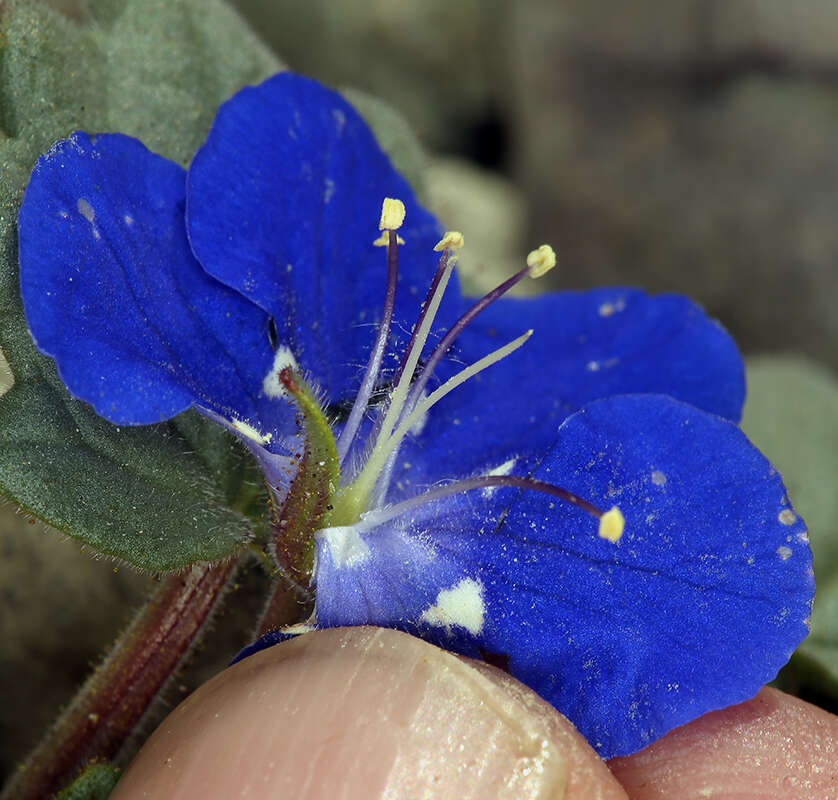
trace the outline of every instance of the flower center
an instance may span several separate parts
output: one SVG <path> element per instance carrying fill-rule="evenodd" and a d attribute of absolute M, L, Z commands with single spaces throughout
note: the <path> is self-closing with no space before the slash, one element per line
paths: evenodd
<path fill-rule="evenodd" d="M 525 267 L 473 304 L 450 328 L 421 367 L 419 362 L 456 261 L 456 252 L 464 243 L 459 232 L 447 232 L 434 249 L 442 254 L 411 336 L 363 450 L 367 453 L 363 465 L 350 480 L 341 485 L 341 469 L 360 436 L 361 425 L 378 385 L 394 312 L 398 267 L 398 246 L 404 243 L 397 234 L 406 214 L 400 200 L 385 198 L 379 228 L 383 233 L 373 244 L 386 247 L 387 283 L 381 323 L 360 387 L 340 435 L 336 439 L 312 391 L 289 366 L 280 371 L 279 380 L 298 406 L 306 443 L 286 501 L 274 525 L 277 529 L 277 557 L 298 584 L 311 575 L 314 531 L 325 527 L 355 525 L 362 520 L 378 524 L 418 506 L 457 493 L 495 486 L 511 486 L 545 492 L 573 504 L 600 520 L 599 535 L 616 542 L 622 534 L 623 519 L 618 509 L 605 512 L 560 487 L 519 476 L 485 475 L 454 482 L 393 506 L 384 506 L 384 499 L 400 443 L 438 401 L 466 381 L 520 348 L 534 332 L 530 330 L 461 370 L 427 395 L 424 391 L 434 371 L 461 332 L 484 309 L 526 277 L 538 278 L 555 266 L 555 253 L 547 244 L 530 253 Z"/>

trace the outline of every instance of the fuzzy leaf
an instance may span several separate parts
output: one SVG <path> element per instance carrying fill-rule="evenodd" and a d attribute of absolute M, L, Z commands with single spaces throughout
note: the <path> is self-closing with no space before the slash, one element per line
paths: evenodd
<path fill-rule="evenodd" d="M 74 782 L 57 796 L 56 800 L 107 800 L 118 781 L 121 775 L 120 770 L 107 764 L 95 763 L 87 768 Z"/>
<path fill-rule="evenodd" d="M 750 359 L 748 363 L 748 395 L 741 427 L 758 447 L 770 456 L 783 477 L 791 500 L 806 522 L 809 530 L 817 589 L 809 636 L 799 648 L 793 667 L 799 674 L 792 678 L 793 683 L 802 683 L 810 688 L 838 699 L 838 425 L 838 380 L 824 368 L 802 358 L 773 356 Z"/>
<path fill-rule="evenodd" d="M 281 67 L 233 11 L 217 0 L 187 0 L 166 5 L 150 0 L 99 0 L 90 4 L 91 23 L 80 26 L 39 4 L 16 0 L 4 4 L 0 21 L 0 226 L 0 342 L 15 382 L 0 398 L 0 494 L 95 550 L 118 557 L 144 569 L 167 570 L 231 555 L 250 537 L 250 522 L 228 505 L 240 493 L 247 459 L 228 437 L 192 414 L 167 425 L 120 430 L 98 418 L 87 405 L 72 399 L 57 376 L 52 362 L 35 351 L 22 311 L 17 276 L 16 212 L 36 156 L 77 128 L 92 131 L 118 130 L 142 138 L 153 150 L 185 164 L 205 136 L 218 105 L 243 84 L 257 82 Z"/>

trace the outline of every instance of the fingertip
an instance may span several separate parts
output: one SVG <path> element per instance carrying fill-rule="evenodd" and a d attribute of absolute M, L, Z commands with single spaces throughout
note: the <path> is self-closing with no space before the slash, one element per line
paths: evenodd
<path fill-rule="evenodd" d="M 168 796 L 179 800 L 247 797 L 251 800 L 289 796 L 304 800 L 393 797 L 526 798 L 626 800 L 626 796 L 603 763 L 567 720 L 523 686 L 499 671 L 466 661 L 401 632 L 370 628 L 324 630 L 298 638 L 253 655 L 213 678 L 182 703 L 154 732 L 121 780 L 111 800 Z"/>
<path fill-rule="evenodd" d="M 720 798 L 742 800 L 830 800 L 838 795 L 838 718 L 821 709 L 772 688 L 765 688 L 752 700 L 711 713 L 675 730 L 633 756 L 611 759 L 609 766 L 632 800 L 662 800 L 666 798 Z"/>

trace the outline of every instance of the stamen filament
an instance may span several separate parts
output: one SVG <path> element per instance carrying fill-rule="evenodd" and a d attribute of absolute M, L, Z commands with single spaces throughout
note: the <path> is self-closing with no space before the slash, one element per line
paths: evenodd
<path fill-rule="evenodd" d="M 484 475 L 461 480 L 440 486 L 391 506 L 386 506 L 364 514 L 361 525 L 365 528 L 375 527 L 418 507 L 450 496 L 479 489 L 500 488 L 513 488 L 537 491 L 550 495 L 575 506 L 598 520 L 608 513 L 564 488 L 539 480 L 517 475 L 500 476 Z"/>
<path fill-rule="evenodd" d="M 376 445 L 389 437 L 403 411 L 409 392 L 412 378 L 451 275 L 454 264 L 454 259 L 444 257 L 440 260 L 445 262 L 438 281 L 429 301 L 422 310 L 421 322 L 417 325 L 411 338 L 411 346 L 400 368 L 401 374 L 390 396 L 387 408 L 378 431 L 374 433 Z"/>
<path fill-rule="evenodd" d="M 444 272 L 448 269 L 448 263 L 451 256 L 451 251 L 445 250 L 441 257 L 429 288 L 421 307 L 417 321 L 412 330 L 410 339 L 393 380 L 393 384 L 398 384 L 405 371 L 406 363 L 409 356 L 415 349 L 419 331 L 422 326 L 433 298 L 438 288 Z"/>
<path fill-rule="evenodd" d="M 507 344 L 475 362 L 453 376 L 420 402 L 416 406 L 403 420 L 393 434 L 386 437 L 382 431 L 366 463 L 354 482 L 344 490 L 343 498 L 351 506 L 358 508 L 365 507 L 377 480 L 392 453 L 410 430 L 433 405 L 460 385 L 488 367 L 496 363 L 522 346 L 532 334 L 531 329 Z M 343 516 L 352 517 L 357 516 L 356 510 L 348 510 L 344 515 L 336 512 L 335 517 L 339 519 Z M 342 520 L 333 524 L 351 524 L 355 519 Z"/>
<path fill-rule="evenodd" d="M 414 384 L 405 406 L 408 411 L 415 405 L 423 390 L 438 364 L 460 334 L 474 318 L 493 302 L 530 274 L 532 270 L 531 265 L 522 269 L 485 295 L 466 311 L 447 332 L 432 353 Z"/>
<path fill-rule="evenodd" d="M 379 326 L 376 340 L 359 390 L 346 423 L 338 439 L 337 450 L 341 465 L 343 463 L 369 404 L 369 400 L 375 388 L 388 341 L 394 309 L 398 272 L 398 256 L 397 235 L 395 230 L 387 230 L 389 241 L 387 247 L 387 284 L 381 322 Z"/>
<path fill-rule="evenodd" d="M 489 366 L 501 360 L 522 346 L 534 334 L 531 329 L 520 336 L 470 365 L 454 375 L 425 398 L 419 402 L 401 423 L 391 438 L 398 440 L 391 445 L 396 446 L 401 439 L 424 415 L 428 410 L 447 394 Z"/>
<path fill-rule="evenodd" d="M 449 258 L 452 258 L 451 268 L 454 264 L 451 251 L 446 250 L 441 257 L 426 296 L 420 308 L 419 316 L 411 332 L 411 336 L 391 384 L 396 387 L 405 373 L 407 361 L 410 355 L 416 348 L 419 333 L 423 328 L 423 324 L 443 276 L 449 265 Z M 369 437 L 369 441 L 373 443 L 378 439 L 383 421 L 392 405 L 391 398 L 388 394 L 383 407 L 382 412 L 377 419 L 372 432 Z M 419 350 L 419 356 L 424 346 L 424 340 Z"/>

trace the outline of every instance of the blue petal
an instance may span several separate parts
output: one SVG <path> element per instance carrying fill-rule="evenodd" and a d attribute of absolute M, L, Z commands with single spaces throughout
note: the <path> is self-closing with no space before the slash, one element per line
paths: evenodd
<path fill-rule="evenodd" d="M 193 250 L 208 272 L 255 302 L 275 318 L 280 342 L 291 349 L 299 364 L 311 374 L 332 401 L 345 399 L 357 385 L 375 336 L 374 324 L 380 319 L 385 289 L 385 248 L 373 247 L 384 196 L 400 198 L 408 210 L 405 224 L 399 233 L 407 242 L 400 250 L 400 273 L 395 320 L 410 330 L 433 274 L 438 256 L 432 249 L 441 236 L 437 221 L 418 204 L 408 184 L 394 169 L 357 112 L 336 93 L 309 79 L 283 72 L 258 86 L 245 88 L 220 107 L 206 143 L 195 155 L 188 177 L 188 229 Z M 460 302 L 456 287 L 450 288 L 439 321 L 452 318 Z M 396 326 L 390 346 L 396 353 L 408 334 Z"/>
<path fill-rule="evenodd" d="M 27 187 L 19 216 L 20 276 L 25 313 L 38 348 L 55 359 L 61 376 L 71 393 L 93 405 L 97 413 L 117 424 L 145 424 L 167 419 L 195 404 L 225 419 L 238 419 L 260 427 L 263 433 L 289 429 L 294 415 L 286 401 L 263 397 L 262 382 L 274 360 L 268 337 L 268 317 L 263 311 L 205 273 L 190 252 L 184 225 L 185 171 L 178 165 L 148 151 L 138 140 L 114 133 L 95 137 L 78 131 L 39 159 Z"/>
<path fill-rule="evenodd" d="M 464 384 L 431 410 L 420 436 L 404 445 L 397 475 L 402 484 L 426 485 L 442 478 L 482 471 L 516 457 L 542 454 L 553 442 L 558 424 L 589 401 L 626 393 L 663 393 L 729 419 L 739 420 L 745 393 L 744 370 L 736 345 L 724 329 L 687 298 L 676 294 L 651 296 L 638 289 L 607 288 L 581 292 L 566 292 L 529 299 L 508 299 L 491 305 L 462 334 L 455 349 L 456 361 L 440 367 L 440 378 L 532 328 L 535 334 L 519 351 Z"/>
<path fill-rule="evenodd" d="M 287 629 L 295 632 L 286 632 L 282 630 L 273 630 L 263 635 L 258 639 L 241 649 L 231 661 L 228 666 L 230 666 L 256 653 L 295 637 L 300 634 L 299 625 L 294 628 Z"/>
<path fill-rule="evenodd" d="M 596 520 L 576 508 L 541 493 L 499 489 L 487 496 L 478 491 L 419 508 L 411 518 L 401 517 L 354 537 L 342 528 L 320 532 L 317 545 L 317 618 L 322 627 L 366 623 L 399 627 L 467 654 L 486 652 L 508 658 L 508 669 L 567 715 L 604 758 L 631 753 L 702 713 L 747 699 L 772 678 L 806 634 L 813 591 L 811 559 L 804 523 L 790 507 L 779 475 L 733 424 L 663 396 L 633 395 L 593 402 L 564 422 L 554 447 L 534 476 L 560 485 L 606 509 L 617 503 L 626 518 L 626 530 L 617 544 L 598 537 Z"/>

